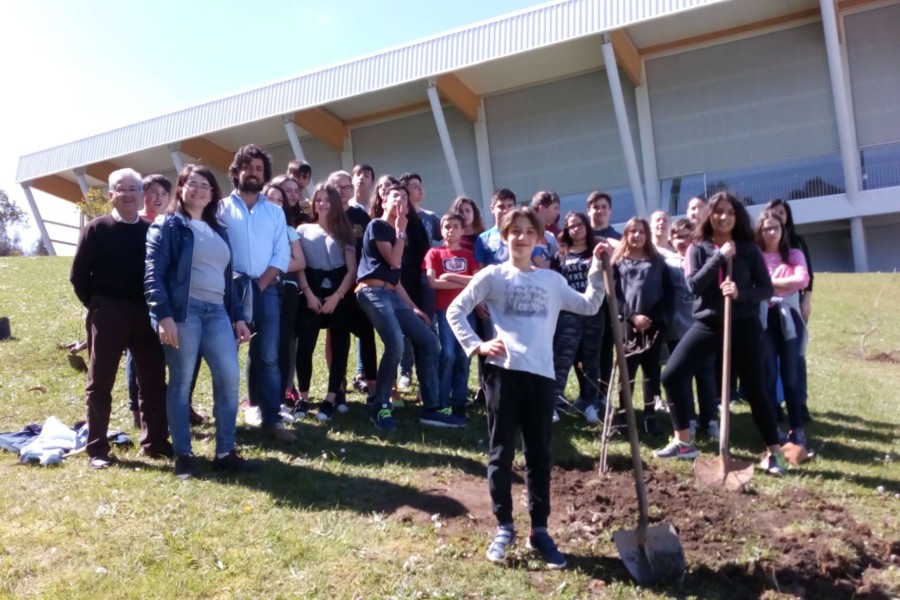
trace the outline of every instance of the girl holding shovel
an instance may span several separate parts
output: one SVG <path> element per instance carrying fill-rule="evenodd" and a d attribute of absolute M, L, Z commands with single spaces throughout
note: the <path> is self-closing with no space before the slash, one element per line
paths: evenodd
<path fill-rule="evenodd" d="M 695 458 L 698 453 L 689 429 L 690 405 L 692 401 L 691 380 L 697 367 L 722 348 L 724 297 L 732 297 L 733 309 L 732 336 L 736 343 L 732 347 L 731 365 L 745 385 L 754 421 L 767 447 L 768 452 L 759 467 L 771 475 L 782 476 L 788 466 L 780 447 L 776 420 L 765 386 L 763 334 L 759 316 L 761 303 L 774 296 L 774 289 L 744 206 L 731 194 L 722 191 L 713 196 L 703 211 L 693 234 L 693 244 L 688 250 L 685 271 L 687 285 L 694 295 L 694 323 L 676 347 L 667 364 L 661 380 L 672 405 L 671 415 L 675 434 L 669 445 L 653 452 L 657 458 Z M 728 261 L 733 265 L 732 278 L 726 277 Z"/>

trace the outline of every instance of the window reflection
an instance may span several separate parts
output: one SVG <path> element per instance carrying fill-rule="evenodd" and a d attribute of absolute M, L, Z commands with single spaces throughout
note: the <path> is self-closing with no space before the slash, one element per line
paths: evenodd
<path fill-rule="evenodd" d="M 900 186 L 900 143 L 896 143 L 864 148 L 860 151 L 861 155 L 863 179 L 863 190 L 875 189 L 896 186 Z"/>
<path fill-rule="evenodd" d="M 661 197 L 663 208 L 671 214 L 685 214 L 688 200 L 697 195 L 708 197 L 719 191 L 730 190 L 747 205 L 764 204 L 773 198 L 798 199 L 839 194 L 845 191 L 842 167 L 839 153 L 797 159 L 773 164 L 750 166 L 666 179 L 661 182 Z M 896 165 L 900 168 L 900 148 L 898 150 Z"/>

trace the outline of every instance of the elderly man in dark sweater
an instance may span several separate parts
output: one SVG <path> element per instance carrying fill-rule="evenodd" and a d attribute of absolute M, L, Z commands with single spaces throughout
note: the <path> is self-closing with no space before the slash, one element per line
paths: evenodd
<path fill-rule="evenodd" d="M 122 354 L 126 348 L 131 351 L 138 379 L 142 453 L 152 457 L 172 457 L 172 447 L 168 437 L 165 403 L 165 366 L 163 350 L 151 324 L 143 290 L 146 238 L 149 224 L 138 217 L 142 202 L 142 178 L 133 169 L 120 169 L 109 175 L 109 195 L 113 208 L 110 214 L 92 220 L 82 231 L 71 270 L 70 279 L 77 297 L 88 310 L 86 324 L 88 346 L 90 357 L 86 388 L 89 435 L 86 448 L 91 468 L 104 469 L 112 463 L 107 435 L 111 410 L 111 395 Z"/>

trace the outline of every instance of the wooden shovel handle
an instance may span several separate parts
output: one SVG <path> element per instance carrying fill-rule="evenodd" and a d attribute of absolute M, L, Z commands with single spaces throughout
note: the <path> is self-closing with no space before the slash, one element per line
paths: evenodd
<path fill-rule="evenodd" d="M 719 444 L 720 456 L 728 460 L 730 453 L 730 390 L 731 368 L 732 314 L 732 307 L 733 299 L 727 295 L 724 299 L 723 324 L 722 372 L 720 417 L 721 421 Z M 733 259 L 728 257 L 727 261 L 725 281 L 732 282 L 733 268 Z"/>

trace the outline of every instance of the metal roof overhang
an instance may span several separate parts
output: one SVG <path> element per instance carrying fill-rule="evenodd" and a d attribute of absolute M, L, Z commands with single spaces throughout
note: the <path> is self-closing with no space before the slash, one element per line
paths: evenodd
<path fill-rule="evenodd" d="M 181 143 L 182 151 L 193 156 L 200 147 L 224 160 L 223 149 L 228 152 L 249 141 L 263 146 L 287 142 L 282 116 L 300 114 L 314 121 L 319 117 L 346 129 L 359 124 L 427 109 L 426 80 L 452 74 L 449 84 L 437 83 L 445 101 L 454 101 L 454 91 L 476 98 L 604 67 L 599 45 L 601 33 L 621 30 L 626 36 L 617 38 L 636 56 L 709 40 L 717 31 L 730 35 L 801 19 L 813 19 L 818 13 L 818 0 L 565 0 L 523 11 L 270 84 L 83 139 L 20 157 L 16 181 L 73 201 L 81 197 L 74 170 L 84 168 L 89 185 L 103 186 L 110 170 L 126 165 L 143 172 L 169 170 L 172 163 L 168 145 Z M 303 128 L 304 119 L 296 117 L 300 136 L 324 136 L 318 126 Z"/>

